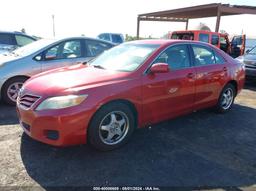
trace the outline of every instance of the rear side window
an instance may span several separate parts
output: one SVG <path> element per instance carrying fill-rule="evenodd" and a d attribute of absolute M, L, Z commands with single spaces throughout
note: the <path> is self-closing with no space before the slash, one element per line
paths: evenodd
<path fill-rule="evenodd" d="M 219 64 L 224 64 L 225 62 L 224 58 L 219 54 L 216 52 L 214 52 L 215 56 L 216 63 Z"/>
<path fill-rule="evenodd" d="M 211 44 L 217 46 L 219 43 L 219 36 L 217 35 L 212 35 L 211 42 Z"/>
<path fill-rule="evenodd" d="M 9 34 L 1 33 L 0 36 L 0 44 L 15 45 L 16 45 L 14 38 L 15 37 L 11 34 Z"/>
<path fill-rule="evenodd" d="M 173 70 L 174 70 L 186 68 L 190 67 L 190 62 L 188 50 L 187 45 L 177 45 L 169 48 L 159 55 L 159 56 L 155 61 L 154 63 L 167 63 L 172 71 Z"/>
<path fill-rule="evenodd" d="M 19 35 L 15 35 L 16 43 L 17 41 L 18 46 L 24 46 L 30 43 L 34 42 L 34 40 L 25 36 Z"/>
<path fill-rule="evenodd" d="M 208 43 L 209 41 L 209 34 L 204 34 L 200 33 L 199 36 L 199 41 Z"/>
<path fill-rule="evenodd" d="M 100 37 L 99 38 L 103 40 L 110 41 L 111 41 L 109 34 L 102 34 L 98 36 Z"/>
<path fill-rule="evenodd" d="M 192 33 L 173 33 L 171 37 L 171 39 L 175 39 L 186 40 L 194 40 L 194 34 Z"/>
<path fill-rule="evenodd" d="M 197 66 L 201 66 L 214 64 L 216 63 L 215 59 L 215 55 L 214 55 L 213 51 L 207 48 L 202 46 L 192 45 L 192 48 L 194 53 L 195 61 L 195 65 Z"/>
<path fill-rule="evenodd" d="M 112 41 L 115 43 L 122 43 L 123 41 L 120 35 L 113 34 L 112 37 Z"/>
<path fill-rule="evenodd" d="M 86 40 L 86 44 L 87 54 L 88 57 L 93 57 L 97 56 L 106 50 L 110 48 L 111 48 L 111 44 L 110 46 L 109 44 L 98 41 L 92 40 Z"/>

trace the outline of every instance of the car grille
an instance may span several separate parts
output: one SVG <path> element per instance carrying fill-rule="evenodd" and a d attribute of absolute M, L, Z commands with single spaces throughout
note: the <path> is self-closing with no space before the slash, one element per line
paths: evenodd
<path fill-rule="evenodd" d="M 251 66 L 256 66 L 256 61 L 244 61 L 245 64 Z"/>
<path fill-rule="evenodd" d="M 25 109 L 30 109 L 33 105 L 34 104 L 41 98 L 38 96 L 27 94 L 24 95 L 18 98 L 18 104 Z"/>

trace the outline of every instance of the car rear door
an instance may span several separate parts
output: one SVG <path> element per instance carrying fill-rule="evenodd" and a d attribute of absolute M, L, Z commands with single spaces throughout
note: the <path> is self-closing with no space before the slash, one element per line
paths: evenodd
<path fill-rule="evenodd" d="M 221 89 L 227 80 L 228 72 L 228 66 L 226 62 L 222 56 L 218 53 L 210 48 L 206 46 L 193 44 L 191 46 L 191 50 L 194 57 L 194 63 L 196 72 L 195 91 L 195 109 L 205 108 L 215 104 L 217 102 Z"/>
<path fill-rule="evenodd" d="M 166 73 L 157 73 L 153 74 L 149 73 L 143 76 L 143 84 L 142 88 L 143 102 L 143 118 L 148 122 L 153 123 L 174 117 L 187 112 L 191 112 L 193 107 L 194 102 L 195 86 L 195 69 L 191 65 L 191 59 L 190 54 L 188 50 L 188 45 L 178 45 L 172 46 L 163 51 L 153 63 L 166 63 L 169 65 L 170 71 Z"/>

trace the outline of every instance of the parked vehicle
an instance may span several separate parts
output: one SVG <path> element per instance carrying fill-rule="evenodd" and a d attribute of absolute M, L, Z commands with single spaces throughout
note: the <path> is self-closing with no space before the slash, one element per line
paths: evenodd
<path fill-rule="evenodd" d="M 122 34 L 114 33 L 101 33 L 103 34 L 99 34 L 97 37 L 97 38 L 107 41 L 111 42 L 117 45 L 118 44 L 120 44 L 124 42 L 124 38 Z"/>
<path fill-rule="evenodd" d="M 220 50 L 206 43 L 187 41 L 159 40 L 146 40 L 144 41 L 135 41 L 119 45 L 104 53 L 88 64 L 61 68 L 35 76 L 26 82 L 20 92 L 17 103 L 17 110 L 21 125 L 26 134 L 39 141 L 49 144 L 59 146 L 82 144 L 88 142 L 96 148 L 102 150 L 109 150 L 114 149 L 126 143 L 136 128 L 145 126 L 182 115 L 197 110 L 215 106 L 218 112 L 223 113 L 231 109 L 235 96 L 243 89 L 245 71 L 241 64 Z"/>
<path fill-rule="evenodd" d="M 10 104 L 15 105 L 19 90 L 25 81 L 33 75 L 52 69 L 60 67 L 65 66 L 86 62 L 100 54 L 104 51 L 114 46 L 112 43 L 110 43 L 96 39 L 93 39 L 81 37 L 77 37 L 73 38 L 67 38 L 59 40 L 48 40 L 44 39 L 40 40 L 18 49 L 8 55 L 4 55 L 0 56 L 0 92 L 1 97 L 6 103 Z"/>
<path fill-rule="evenodd" d="M 254 48 L 255 45 L 256 47 L 256 38 L 252 38 L 248 37 L 250 38 L 246 37 L 245 48 L 245 52 L 247 52 L 253 48 Z"/>
<path fill-rule="evenodd" d="M 169 37 L 170 39 L 191 40 L 205 42 L 213 45 L 219 48 L 228 54 L 235 58 L 239 56 L 244 54 L 245 48 L 245 39 L 246 41 L 245 35 L 242 35 L 234 36 L 230 42 L 228 34 L 219 33 L 215 32 L 199 30 L 187 30 L 185 31 L 174 31 L 169 33 Z"/>
<path fill-rule="evenodd" d="M 0 54 L 7 53 L 16 49 L 16 48 L 24 46 L 37 40 L 37 39 L 31 36 L 25 34 L 21 32 L 8 32 L 0 31 Z"/>
<path fill-rule="evenodd" d="M 255 78 L 256 76 L 256 46 L 251 49 L 252 50 L 247 50 L 246 54 L 244 54 L 244 55 L 237 58 L 237 60 L 238 60 L 245 65 L 246 77 L 249 78 Z"/>

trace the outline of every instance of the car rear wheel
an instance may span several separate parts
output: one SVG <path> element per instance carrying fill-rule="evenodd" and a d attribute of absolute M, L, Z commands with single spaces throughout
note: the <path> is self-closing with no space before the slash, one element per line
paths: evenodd
<path fill-rule="evenodd" d="M 131 135 L 134 129 L 135 125 L 135 119 L 131 109 L 126 105 L 122 103 L 113 103 L 104 106 L 98 111 L 97 111 L 92 120 L 89 127 L 88 132 L 88 136 L 90 144 L 97 149 L 104 151 L 115 149 L 126 143 Z"/>
<path fill-rule="evenodd" d="M 6 82 L 3 87 L 2 92 L 2 98 L 4 102 L 10 105 L 16 105 L 16 101 L 18 96 L 18 93 L 24 83 L 27 79 L 28 78 L 21 77 L 18 77 L 11 79 Z"/>
<path fill-rule="evenodd" d="M 228 111 L 232 108 L 235 96 L 236 95 L 235 88 L 232 84 L 227 84 L 223 89 L 218 100 L 218 103 L 216 107 L 216 111 L 219 113 L 224 113 Z"/>

